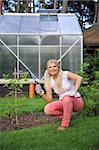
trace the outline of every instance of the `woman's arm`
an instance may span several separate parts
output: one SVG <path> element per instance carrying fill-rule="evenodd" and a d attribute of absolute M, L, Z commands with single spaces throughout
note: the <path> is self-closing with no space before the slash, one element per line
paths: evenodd
<path fill-rule="evenodd" d="M 83 78 L 81 76 L 71 72 L 70 71 L 67 75 L 67 76 L 69 80 L 73 80 L 74 82 L 74 89 L 75 95 L 78 90 L 83 80 Z"/>
<path fill-rule="evenodd" d="M 53 90 L 49 89 L 46 91 L 46 95 L 45 92 L 42 96 L 43 99 L 49 103 L 52 102 L 52 91 Z"/>
<path fill-rule="evenodd" d="M 46 94 L 45 94 L 43 89 L 42 88 L 40 84 L 37 84 L 35 87 L 36 93 L 40 95 L 45 101 L 49 103 L 52 102 L 52 90 L 49 88 L 47 91 L 46 89 Z"/>

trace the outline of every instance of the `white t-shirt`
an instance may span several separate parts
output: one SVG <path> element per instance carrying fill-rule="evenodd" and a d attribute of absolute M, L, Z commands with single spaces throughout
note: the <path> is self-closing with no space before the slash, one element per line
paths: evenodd
<path fill-rule="evenodd" d="M 74 91 L 74 82 L 68 79 L 67 75 L 69 71 L 63 71 L 62 78 L 62 88 L 61 89 L 57 89 L 55 80 L 54 80 L 52 76 L 50 80 L 51 86 L 51 87 L 55 92 L 55 93 L 59 95 L 59 99 L 61 99 L 65 96 L 68 95 L 69 97 L 70 92 L 73 91 Z M 80 97 L 81 96 L 79 92 L 77 92 L 75 96 L 76 97 Z"/>

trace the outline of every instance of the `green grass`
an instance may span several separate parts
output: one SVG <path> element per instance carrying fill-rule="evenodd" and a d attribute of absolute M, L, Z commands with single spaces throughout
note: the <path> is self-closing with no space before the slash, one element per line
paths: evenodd
<path fill-rule="evenodd" d="M 38 97 L 34 97 L 33 99 L 23 98 L 19 98 L 17 102 L 18 105 L 16 107 L 15 103 L 15 99 L 7 98 L 0 98 L 0 116 L 5 116 L 9 113 L 15 113 L 15 108 L 19 109 L 18 110 L 18 113 L 21 114 L 25 113 L 42 112 L 44 107 L 46 104 L 46 103 L 42 98 Z"/>
<path fill-rule="evenodd" d="M 28 129 L 26 129 L 18 131 L 1 132 L 0 135 L 0 146 L 1 150 L 12 150 L 10 149 L 17 150 L 98 150 L 99 146 L 99 117 L 95 117 L 93 118 L 84 118 L 86 119 L 81 118 L 76 120 L 77 121 L 72 121 L 70 128 L 62 132 L 56 130 L 58 123 L 55 125 L 47 125 L 40 127 Z"/>
<path fill-rule="evenodd" d="M 0 134 L 0 150 L 98 150 L 99 148 L 99 116 L 91 118 L 83 118 L 81 115 L 80 118 L 76 119 L 71 121 L 70 127 L 66 130 L 62 132 L 56 130 L 59 125 L 59 122 L 58 122 L 54 125 L 48 124 L 50 125 L 45 125 L 41 127 L 36 127 L 29 129 L 24 129 L 17 131 L 2 131 Z M 43 109 L 46 104 L 46 103 L 42 98 L 36 97 L 33 99 L 22 98 L 18 100 L 18 107 L 20 113 L 27 113 L 43 111 Z M 7 114 L 8 108 L 11 109 L 9 106 L 10 104 L 14 102 L 14 99 L 7 99 L 0 98 L 0 116 L 6 116 Z"/>

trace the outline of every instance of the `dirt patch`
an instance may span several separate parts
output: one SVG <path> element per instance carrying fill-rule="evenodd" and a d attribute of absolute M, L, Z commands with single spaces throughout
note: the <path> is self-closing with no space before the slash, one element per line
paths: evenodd
<path fill-rule="evenodd" d="M 53 125 L 58 121 L 60 120 L 56 117 L 54 116 L 48 116 L 46 115 L 42 112 L 34 114 L 33 115 L 31 114 L 27 114 L 18 116 L 18 126 L 16 123 L 14 118 L 13 120 L 13 124 L 12 121 L 10 118 L 11 117 L 1 117 L 0 120 L 0 131 L 4 131 L 17 130 L 28 128 L 37 127 L 41 126 L 45 124 L 49 124 Z M 77 113 L 78 114 L 73 114 L 72 117 L 72 119 L 74 119 L 78 118 L 79 114 Z"/>
<path fill-rule="evenodd" d="M 10 118 L 11 117 L 1 117 L 0 120 L 0 131 L 3 131 L 16 130 L 27 128 L 29 128 L 41 126 L 45 124 L 52 124 L 52 125 L 56 123 L 56 121 L 60 121 L 55 117 L 53 116 L 48 116 L 43 113 L 37 113 L 33 115 L 32 114 L 22 115 L 18 116 L 18 124 L 17 126 L 14 118 L 13 120 L 13 124 L 12 121 Z"/>

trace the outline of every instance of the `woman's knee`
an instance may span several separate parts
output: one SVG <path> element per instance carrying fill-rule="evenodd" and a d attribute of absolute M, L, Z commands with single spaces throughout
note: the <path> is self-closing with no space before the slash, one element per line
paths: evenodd
<path fill-rule="evenodd" d="M 50 108 L 47 104 L 44 109 L 44 113 L 47 115 L 51 115 L 50 114 L 51 109 Z"/>
<path fill-rule="evenodd" d="M 74 105 L 74 111 L 81 112 L 83 110 L 84 104 L 83 100 L 79 100 L 77 104 L 76 105 L 75 107 Z"/>
<path fill-rule="evenodd" d="M 54 101 L 52 102 L 47 104 L 44 109 L 45 114 L 49 115 L 53 115 L 54 114 L 56 110 L 61 109 L 59 110 L 63 109 L 60 107 L 62 107 L 60 102 L 58 101 Z"/>
<path fill-rule="evenodd" d="M 83 111 L 82 110 L 84 106 L 84 104 L 83 100 L 81 100 L 79 105 L 80 109 L 79 111 Z"/>

